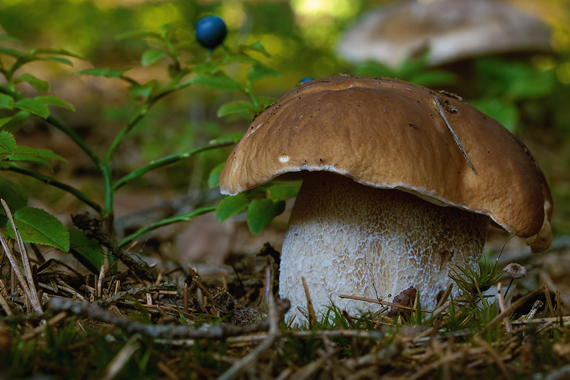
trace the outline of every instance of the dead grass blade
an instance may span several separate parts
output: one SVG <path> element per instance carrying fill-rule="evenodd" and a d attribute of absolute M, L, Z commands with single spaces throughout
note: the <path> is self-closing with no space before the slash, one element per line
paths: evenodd
<path fill-rule="evenodd" d="M 115 378 L 119 373 L 126 363 L 130 358 L 140 347 L 140 343 L 137 342 L 141 338 L 140 334 L 134 334 L 129 340 L 121 349 L 118 353 L 109 364 L 102 379 L 103 380 L 111 380 Z"/>
<path fill-rule="evenodd" d="M 316 316 L 312 301 L 308 287 L 306 281 L 304 277 L 301 277 L 301 278 L 305 292 L 307 301 L 307 305 L 310 319 L 310 322 L 311 326 L 315 326 L 317 322 Z"/>
<path fill-rule="evenodd" d="M 278 312 L 277 312 L 273 296 L 268 297 L 269 311 L 269 332 L 266 339 L 255 349 L 235 364 L 227 371 L 218 378 L 218 380 L 230 380 L 235 378 L 243 371 L 254 363 L 262 353 L 267 351 L 273 344 L 279 334 L 278 324 L 279 318 Z"/>

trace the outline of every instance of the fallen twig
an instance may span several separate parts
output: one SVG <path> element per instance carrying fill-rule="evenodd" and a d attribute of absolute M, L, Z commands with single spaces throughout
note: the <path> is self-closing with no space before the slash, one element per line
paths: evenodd
<path fill-rule="evenodd" d="M 158 325 L 147 325 L 115 315 L 105 310 L 98 306 L 62 298 L 54 298 L 48 303 L 48 308 L 56 313 L 63 311 L 93 319 L 103 322 L 113 324 L 117 326 L 127 333 L 138 333 L 152 338 L 171 339 L 223 339 L 228 337 L 269 330 L 270 324 L 267 319 L 259 323 L 243 326 L 239 326 L 224 324 L 213 326 L 208 329 L 198 329 L 188 326 Z M 286 299 L 282 299 L 277 302 L 276 309 L 280 319 L 290 308 L 290 302 Z"/>
<path fill-rule="evenodd" d="M 132 271 L 144 279 L 154 283 L 158 276 L 147 263 L 141 260 L 137 261 L 121 248 L 117 243 L 117 242 L 109 238 L 108 234 L 104 231 L 100 220 L 91 217 L 86 213 L 84 214 L 80 214 L 72 215 L 73 224 L 84 232 L 85 236 L 89 238 L 93 238 L 108 249 Z"/>
<path fill-rule="evenodd" d="M 351 299 L 361 301 L 375 303 L 380 304 L 386 306 L 392 306 L 403 309 L 412 310 L 414 309 L 411 307 L 402 305 L 395 303 L 385 301 L 374 299 L 363 297 L 347 295 L 339 295 L 339 298 Z M 433 313 L 433 311 L 429 310 L 423 310 L 423 309 L 420 311 L 428 313 Z"/>

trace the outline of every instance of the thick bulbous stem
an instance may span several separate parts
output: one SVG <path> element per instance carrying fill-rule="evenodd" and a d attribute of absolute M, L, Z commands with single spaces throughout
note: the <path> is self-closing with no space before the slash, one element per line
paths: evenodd
<path fill-rule="evenodd" d="M 451 207 L 441 207 L 420 198 L 413 194 L 397 190 L 375 188 L 359 184 L 349 178 L 326 172 L 313 172 L 306 175 L 292 212 L 282 251 L 280 274 L 280 296 L 291 301 L 292 307 L 287 317 L 298 314 L 297 306 L 306 308 L 306 298 L 301 277 L 305 277 L 317 313 L 324 312 L 331 302 L 350 313 L 356 313 L 360 310 L 378 310 L 380 305 L 338 298 L 342 294 L 389 300 L 412 285 L 419 291 L 423 308 L 432 308 L 437 304 L 436 295 L 447 287 L 451 281 L 447 274 L 458 265 L 468 265 L 475 266 L 482 253 L 490 217 Z"/>

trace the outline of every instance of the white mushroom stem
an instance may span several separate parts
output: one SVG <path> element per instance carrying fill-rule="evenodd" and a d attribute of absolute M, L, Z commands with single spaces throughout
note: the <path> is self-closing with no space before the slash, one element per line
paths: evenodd
<path fill-rule="evenodd" d="M 451 281 L 447 274 L 458 265 L 468 265 L 475 266 L 481 255 L 486 238 L 490 217 L 465 211 L 452 207 L 440 207 L 404 191 L 375 188 L 359 184 L 349 178 L 326 172 L 313 172 L 306 175 L 292 212 L 282 251 L 280 274 L 280 297 L 290 299 L 292 307 L 287 317 L 299 312 L 297 306 L 306 308 L 306 297 L 301 278 L 305 276 L 314 307 L 322 313 L 331 302 L 350 313 L 356 313 L 360 310 L 377 310 L 379 305 L 344 299 L 340 299 L 337 295 L 342 294 L 389 300 L 412 285 L 420 292 L 422 307 L 431 308 L 435 307 L 437 293 L 445 289 Z"/>

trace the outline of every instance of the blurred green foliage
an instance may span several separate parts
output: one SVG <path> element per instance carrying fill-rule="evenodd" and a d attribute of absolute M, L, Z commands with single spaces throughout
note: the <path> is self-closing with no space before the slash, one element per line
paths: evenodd
<path fill-rule="evenodd" d="M 547 176 L 555 199 L 554 229 L 559 233 L 570 230 L 570 108 L 566 106 L 570 100 L 570 29 L 568 3 L 563 0 L 544 0 L 537 11 L 552 28 L 554 54 L 528 57 L 523 60 L 501 57 L 486 57 L 474 59 L 469 72 L 453 71 L 453 67 L 428 68 L 422 56 L 406 61 L 400 68 L 390 68 L 370 62 L 355 66 L 342 61 L 335 53 L 335 46 L 341 35 L 365 13 L 391 1 L 387 0 L 282 0 L 278 1 L 242 0 L 145 1 L 136 0 L 1 0 L 0 5 L 0 25 L 6 33 L 18 37 L 26 47 L 62 48 L 85 57 L 90 66 L 76 64 L 76 71 L 93 67 L 109 67 L 117 71 L 136 66 L 145 51 L 142 62 L 150 74 L 137 69 L 134 75 L 138 78 L 152 78 L 154 70 L 168 63 L 155 40 L 127 38 L 116 40 L 116 36 L 131 30 L 159 31 L 164 23 L 177 26 L 174 38 L 177 43 L 194 43 L 193 25 L 201 17 L 212 14 L 222 17 L 228 25 L 227 47 L 261 42 L 272 57 L 259 54 L 254 58 L 284 75 L 260 79 L 253 87 L 254 92 L 276 98 L 296 85 L 300 79 L 308 76 L 318 78 L 342 73 L 396 77 L 434 88 L 453 91 L 502 123 L 529 145 Z M 237 132 L 245 130 L 247 112 L 236 114 L 217 113 L 219 106 L 229 101 L 240 102 L 248 99 L 237 92 L 222 94 L 206 89 L 194 89 L 155 107 L 133 131 L 141 155 L 121 155 L 122 168 L 116 170 L 129 171 L 147 161 L 186 147 L 202 144 L 223 131 Z M 106 131 L 114 131 L 130 114 L 127 99 L 141 94 L 119 87 L 101 88 L 98 97 L 71 99 L 61 92 L 57 95 L 79 108 L 78 101 L 91 101 L 70 124 L 87 129 L 100 140 L 104 140 Z M 198 184 L 206 190 L 210 171 L 223 161 L 228 151 L 204 152 L 197 160 L 167 170 L 177 188 L 187 187 L 187 171 L 201 170 Z M 235 66 L 228 68 L 228 75 L 244 82 L 248 71 Z M 65 73 L 61 67 L 53 67 L 51 76 L 63 78 Z M 41 90 L 42 82 L 27 78 L 35 90 Z M 158 183 L 157 190 L 172 187 L 171 183 Z M 139 180 L 134 183 L 140 187 L 150 184 Z M 147 91 L 150 87 L 140 87 L 140 91 Z M 169 128 L 152 128 L 158 124 Z"/>

